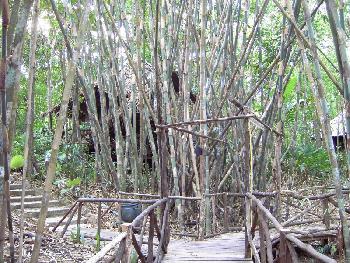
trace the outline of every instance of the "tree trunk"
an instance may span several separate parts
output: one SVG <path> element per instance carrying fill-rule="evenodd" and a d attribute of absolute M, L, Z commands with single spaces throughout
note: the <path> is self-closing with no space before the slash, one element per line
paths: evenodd
<path fill-rule="evenodd" d="M 339 50 L 339 53 L 341 61 L 342 68 L 339 68 L 340 72 L 341 72 L 344 85 L 343 86 L 344 91 L 345 107 L 345 114 L 346 132 L 347 136 L 345 137 L 346 143 L 348 165 L 350 165 L 350 105 L 350 65 L 347 52 L 347 48 L 346 44 L 345 33 L 342 25 L 342 21 L 344 18 L 338 16 L 336 5 L 334 0 L 326 0 L 327 7 L 327 11 L 329 16 L 330 21 L 334 20 L 334 24 L 337 30 L 332 30 L 332 32 L 336 32 L 335 36 L 332 37 L 336 37 L 335 45 L 338 44 L 335 48 Z M 342 220 L 343 228 L 343 232 L 345 247 L 345 261 L 350 263 L 350 239 L 349 234 L 350 234 L 346 220 L 347 219 L 342 218 L 344 211 L 344 204 L 343 198 L 338 196 L 339 213 Z M 339 196 L 341 193 L 341 188 L 336 191 L 340 191 Z M 342 14 L 342 12 L 339 13 Z"/>
<path fill-rule="evenodd" d="M 10 245 L 10 249 L 11 263 L 15 263 L 14 254 L 14 245 L 12 221 L 10 204 L 9 179 L 10 174 L 8 158 L 9 154 L 9 142 L 8 133 L 9 129 L 7 123 L 6 101 L 7 91 L 5 88 L 7 64 L 7 49 L 6 45 L 7 41 L 7 29 L 9 21 L 9 5 L 7 0 L 1 2 L 2 12 L 2 49 L 0 73 L 0 108 L 1 112 L 0 139 L 0 185 L 1 211 L 0 234 L 0 263 L 4 262 L 4 243 L 5 239 L 6 217 L 7 216 L 8 229 Z"/>
<path fill-rule="evenodd" d="M 33 137 L 34 115 L 34 93 L 35 95 L 34 86 L 35 79 L 34 77 L 35 73 L 36 59 L 35 55 L 37 43 L 37 28 L 39 13 L 40 0 L 35 0 L 33 10 L 31 34 L 31 39 L 29 61 L 30 68 L 29 69 L 28 89 L 27 102 L 26 131 L 26 136 L 24 150 L 24 161 L 25 161 L 23 169 L 22 180 L 21 210 L 20 227 L 19 253 L 19 257 L 18 261 L 21 263 L 23 254 L 22 252 L 23 248 L 24 219 L 24 209 L 25 187 L 25 180 L 32 172 Z"/>
<path fill-rule="evenodd" d="M 24 0 L 20 9 L 19 18 L 16 27 L 15 34 L 11 50 L 12 57 L 9 61 L 6 76 L 6 85 L 5 83 L 7 93 L 6 98 L 8 117 L 8 126 L 9 148 L 9 155 L 11 152 L 11 147 L 13 139 L 15 134 L 18 100 L 19 82 L 21 74 L 20 71 L 21 67 L 21 63 L 23 55 L 23 45 L 26 32 L 27 28 L 27 23 L 31 8 L 34 0 Z"/>

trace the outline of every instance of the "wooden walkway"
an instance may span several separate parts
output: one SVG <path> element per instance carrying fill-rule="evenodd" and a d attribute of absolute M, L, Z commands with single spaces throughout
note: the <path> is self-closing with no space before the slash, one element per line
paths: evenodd
<path fill-rule="evenodd" d="M 205 241 L 178 240 L 171 240 L 168 247 L 168 254 L 165 255 L 162 262 L 167 263 L 175 262 L 176 263 L 183 263 L 187 262 L 206 263 L 211 262 L 215 263 L 222 262 L 247 263 L 253 263 L 252 259 L 244 259 L 245 246 L 244 239 L 244 232 L 238 233 L 229 233 L 218 236 L 214 238 L 203 240 Z"/>

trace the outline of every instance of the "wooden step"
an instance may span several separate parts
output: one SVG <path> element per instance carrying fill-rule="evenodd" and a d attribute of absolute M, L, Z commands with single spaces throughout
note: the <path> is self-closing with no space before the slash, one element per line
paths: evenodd
<path fill-rule="evenodd" d="M 10 184 L 10 190 L 18 190 L 22 189 L 22 184 Z"/>
<path fill-rule="evenodd" d="M 24 208 L 40 208 L 42 204 L 41 200 L 39 201 L 29 201 L 25 200 L 24 204 Z M 11 205 L 11 209 L 13 210 L 22 208 L 21 207 L 21 202 L 12 202 Z M 50 207 L 59 206 L 60 204 L 58 200 L 51 200 L 49 203 L 49 205 Z"/>
<path fill-rule="evenodd" d="M 64 207 L 49 207 L 47 214 L 47 217 L 56 217 L 63 216 L 69 209 L 70 208 Z M 33 208 L 31 209 L 25 209 L 25 217 L 27 217 L 38 218 L 40 214 L 40 208 Z"/>
<path fill-rule="evenodd" d="M 80 226 L 80 233 L 86 238 L 95 239 L 97 232 L 97 228 L 91 228 L 91 225 L 87 224 L 84 224 L 83 221 L 87 221 L 83 218 L 82 218 Z M 112 241 L 115 237 L 119 235 L 123 235 L 122 233 L 116 230 L 105 229 L 101 229 L 100 232 L 100 240 L 103 241 Z M 77 221 L 73 222 L 73 219 L 71 223 L 68 227 L 65 233 L 65 236 L 69 236 L 72 233 L 77 233 L 77 227 L 76 222 Z M 63 229 L 65 225 L 65 224 L 61 224 L 56 230 L 56 232 L 60 233 Z"/>
<path fill-rule="evenodd" d="M 22 183 L 11 183 L 10 186 L 10 190 L 21 190 L 22 188 Z M 28 189 L 30 186 L 30 184 L 26 179 L 24 183 L 25 189 Z"/>
<path fill-rule="evenodd" d="M 15 190 L 10 190 L 10 196 L 21 196 L 22 194 L 22 190 L 20 189 L 13 189 Z M 25 193 L 26 197 L 28 195 L 36 195 L 36 191 L 32 189 L 28 189 L 30 190 L 26 190 Z"/>
<path fill-rule="evenodd" d="M 24 200 L 26 201 L 24 202 L 28 202 L 41 201 L 42 199 L 42 195 L 34 195 L 32 196 L 25 196 Z M 13 203 L 21 202 L 21 196 L 15 196 L 10 198 L 12 204 Z"/>
<path fill-rule="evenodd" d="M 59 216 L 55 217 L 51 217 L 47 218 L 45 222 L 46 226 L 52 227 L 56 226 L 56 225 L 62 218 L 62 216 Z M 62 228 L 66 223 L 69 217 L 69 214 L 60 225 L 59 229 L 60 227 L 62 230 Z M 70 224 L 71 225 L 73 225 L 77 223 L 77 216 L 74 216 L 71 221 Z M 81 223 L 84 223 L 86 220 L 81 219 Z M 59 230 L 56 230 L 56 232 L 59 232 Z"/>

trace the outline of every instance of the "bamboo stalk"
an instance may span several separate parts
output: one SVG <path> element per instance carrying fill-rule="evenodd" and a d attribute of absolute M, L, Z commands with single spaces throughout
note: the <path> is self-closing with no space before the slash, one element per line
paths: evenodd
<path fill-rule="evenodd" d="M 39 13 L 40 4 L 40 0 L 35 0 L 33 9 L 33 18 L 31 31 L 30 58 L 29 64 L 30 64 L 29 76 L 28 87 L 28 95 L 27 99 L 28 101 L 26 121 L 26 135 L 24 151 L 24 159 L 25 161 L 23 169 L 22 180 L 21 210 L 20 227 L 19 254 L 18 262 L 22 263 L 23 257 L 23 243 L 24 221 L 24 207 L 25 189 L 25 185 L 26 177 L 31 174 L 32 170 L 33 135 L 34 117 L 34 83 L 35 69 L 36 59 L 35 54 L 37 43 L 37 28 Z"/>

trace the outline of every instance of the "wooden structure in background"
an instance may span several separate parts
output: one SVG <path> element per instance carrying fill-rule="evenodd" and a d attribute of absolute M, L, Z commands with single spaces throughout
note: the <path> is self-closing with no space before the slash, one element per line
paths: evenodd
<path fill-rule="evenodd" d="M 101 220 L 111 206 L 102 213 L 101 204 L 106 203 L 112 204 L 119 203 L 141 203 L 148 206 L 128 227 L 127 231 L 113 241 L 87 262 L 94 263 L 102 259 L 106 262 L 129 262 L 132 249 L 134 250 L 140 262 L 160 262 L 166 253 L 165 262 L 202 262 L 206 258 L 213 262 L 225 261 L 230 262 L 252 262 L 253 257 L 257 263 L 287 262 L 298 263 L 296 248 L 303 251 L 310 256 L 324 262 L 336 262 L 336 261 L 318 252 L 312 247 L 300 240 L 288 226 L 297 219 L 311 211 L 313 206 L 288 219 L 281 224 L 270 211 L 269 203 L 275 202 L 277 197 L 281 203 L 283 196 L 288 196 L 287 200 L 302 198 L 307 198 L 300 195 L 279 189 L 274 192 L 253 192 L 253 186 L 251 136 L 249 120 L 251 118 L 260 123 L 263 128 L 268 128 L 275 132 L 252 114 L 204 120 L 197 120 L 180 123 L 155 125 L 159 130 L 160 159 L 161 169 L 160 173 L 161 179 L 160 195 L 118 192 L 120 196 L 129 196 L 145 199 L 99 198 L 79 198 L 53 230 L 54 231 L 69 214 L 69 218 L 63 230 L 63 235 L 75 213 L 78 213 L 77 227 L 79 236 L 81 217 L 81 207 L 88 202 L 94 202 L 99 204 L 97 234 L 101 229 Z M 211 193 L 204 193 L 200 196 L 195 197 L 179 196 L 169 196 L 167 165 L 168 151 L 166 147 L 166 129 L 177 129 L 183 132 L 192 132 L 179 127 L 186 125 L 196 125 L 205 122 L 234 121 L 232 120 L 243 119 L 245 131 L 244 152 L 245 186 L 242 193 L 229 193 L 225 192 Z M 212 209 L 212 216 L 206 219 L 213 227 L 210 234 L 204 236 L 205 241 L 192 241 L 187 243 L 170 239 L 170 204 L 176 200 L 209 204 L 206 208 L 199 204 L 199 214 L 203 214 L 201 209 Z M 194 237 L 201 240 L 200 232 L 203 218 L 199 217 L 197 223 L 197 233 L 175 232 L 172 235 Z M 309 200 L 321 200 L 325 203 L 324 208 L 329 206 L 334 192 L 316 197 L 310 197 Z M 331 225 L 328 207 L 319 218 L 325 223 L 327 230 Z M 236 214 L 233 210 L 228 209 L 229 203 L 235 203 L 239 205 L 236 209 L 244 212 Z M 218 217 L 215 212 L 218 204 L 222 204 L 222 218 Z M 256 242 L 256 232 L 258 232 L 260 246 Z M 113 250 L 113 256 L 109 255 L 106 261 L 104 257 Z M 179 222 L 185 223 L 185 219 L 177 218 Z M 276 214 L 282 214 L 282 211 L 272 211 Z M 277 231 L 277 235 L 272 240 L 272 236 Z M 217 139 L 206 136 L 205 139 Z M 185 229 L 181 224 L 179 229 Z M 239 231 L 236 235 L 231 233 Z M 313 211 L 312 215 L 318 216 Z M 184 215 L 190 211 L 184 211 Z M 303 231 L 296 231 L 300 234 Z M 157 243 L 153 240 L 157 238 Z M 273 252 L 278 249 L 278 253 Z M 300 224 L 304 224 L 303 220 Z"/>
<path fill-rule="evenodd" d="M 128 196 L 134 195 L 145 199 L 97 198 L 79 198 L 70 210 L 54 229 L 67 217 L 71 218 L 78 211 L 77 229 L 79 229 L 81 215 L 79 211 L 84 204 L 89 202 L 114 204 L 119 203 L 141 203 L 148 207 L 130 224 L 127 231 L 120 234 L 92 258 L 85 262 L 93 263 L 101 261 L 107 262 L 127 262 L 133 249 L 141 262 L 160 262 L 165 254 L 164 262 L 191 262 L 191 257 L 193 262 L 252 262 L 253 257 L 256 262 L 266 263 L 275 262 L 298 263 L 298 251 L 302 251 L 307 255 L 322 262 L 336 263 L 336 261 L 322 254 L 306 243 L 311 240 L 336 239 L 339 232 L 330 225 L 332 210 L 330 206 L 335 195 L 334 191 L 318 195 L 307 196 L 289 191 L 282 191 L 283 202 L 289 202 L 305 200 L 309 200 L 310 206 L 282 222 L 277 221 L 276 217 L 270 212 L 270 207 L 263 204 L 272 202 L 276 198 L 277 192 L 227 193 L 212 193 L 203 198 L 214 200 L 225 200 L 233 198 L 240 200 L 241 207 L 245 207 L 246 200 L 251 200 L 251 210 L 245 213 L 252 213 L 252 225 L 247 227 L 247 219 L 244 224 L 232 225 L 231 215 L 228 211 L 226 205 L 223 220 L 214 217 L 210 218 L 211 222 L 220 222 L 218 230 L 212 235 L 206 236 L 204 241 L 187 241 L 176 239 L 171 239 L 169 245 L 165 242 L 167 238 L 166 225 L 170 216 L 169 205 L 172 200 L 183 199 L 189 202 L 200 202 L 200 198 L 192 197 L 170 196 L 166 198 L 158 199 L 157 195 L 122 193 Z M 326 228 L 318 229 L 309 231 L 300 227 L 322 222 Z M 312 210 L 319 201 L 327 204 L 326 208 L 318 213 Z M 98 219 L 98 225 L 101 225 L 102 218 L 110 208 L 103 212 L 99 208 Z M 161 221 L 159 216 L 162 210 L 160 209 L 162 204 L 166 205 Z M 252 257 L 246 257 L 246 250 L 251 251 Z M 298 229 L 293 229 L 292 225 L 297 225 Z M 350 190 L 346 190 L 343 194 L 348 194 Z M 173 231 L 172 236 L 179 235 Z M 308 215 L 316 219 L 311 220 Z M 245 239 L 248 238 L 248 247 Z M 69 225 L 69 219 L 65 225 Z M 182 237 L 187 235 L 183 232 Z"/>

